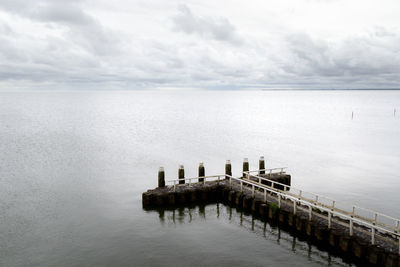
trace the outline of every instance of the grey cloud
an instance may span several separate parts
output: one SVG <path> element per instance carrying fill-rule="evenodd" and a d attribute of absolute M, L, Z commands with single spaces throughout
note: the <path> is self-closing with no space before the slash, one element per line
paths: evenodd
<path fill-rule="evenodd" d="M 179 14 L 173 18 L 174 28 L 176 31 L 180 31 L 189 34 L 196 34 L 204 38 L 208 39 L 212 39 L 220 41 L 227 42 L 237 45 L 242 44 L 243 40 L 238 35 L 234 26 L 230 22 L 227 18 L 220 17 L 220 18 L 207 17 L 203 17 L 194 15 L 188 7 L 182 4 L 179 8 Z"/>
<path fill-rule="evenodd" d="M 119 49 L 118 44 L 120 41 L 117 35 L 107 29 L 97 20 L 84 11 L 83 5 L 84 1 L 78 0 L 65 1 L 59 0 L 22 1 L 20 0 L 5 0 L 0 6 L 4 10 L 9 11 L 17 15 L 36 21 L 49 24 L 49 26 L 67 27 L 69 30 L 66 37 L 80 47 L 88 51 L 102 55 L 118 53 Z"/>
<path fill-rule="evenodd" d="M 328 79 L 331 77 L 344 77 L 349 76 L 358 79 L 365 79 L 365 76 L 371 76 L 392 74 L 399 73 L 400 69 L 400 54 L 395 48 L 386 45 L 400 41 L 400 34 L 391 34 L 379 32 L 380 33 L 367 36 L 352 37 L 343 42 L 331 43 L 323 41 L 314 40 L 305 34 L 294 34 L 286 37 L 289 53 L 288 61 L 283 68 L 286 72 L 301 76 L 317 76 L 323 79 Z"/>
<path fill-rule="evenodd" d="M 62 17 L 69 13 L 70 9 L 78 4 L 82 3 L 82 0 L 71 0 L 67 1 L 59 0 L 42 0 L 36 1 L 14 0 L 2 0 L 0 3 L 0 9 L 18 15 L 26 17 L 35 18 L 40 20 L 42 16 L 48 16 L 47 20 L 51 18 L 51 12 L 47 13 L 49 11 L 53 9 L 53 12 L 58 13 L 59 16 Z M 64 9 L 65 12 L 56 8 L 56 7 L 60 7 Z M 52 18 L 53 19 L 58 20 L 57 16 Z"/>
<path fill-rule="evenodd" d="M 62 23 L 84 25 L 89 25 L 95 23 L 94 19 L 85 13 L 79 6 L 75 4 L 71 4 L 70 2 L 65 3 L 59 2 L 52 3 L 47 3 L 42 6 L 38 6 L 30 12 L 31 17 L 38 20 L 58 23 Z"/>
<path fill-rule="evenodd" d="M 400 61 L 400 32 L 382 27 L 377 27 L 362 35 L 352 37 L 345 40 L 326 41 L 301 32 L 294 32 L 290 29 L 272 30 L 271 38 L 259 38 L 260 36 L 239 35 L 235 27 L 228 19 L 221 17 L 201 17 L 184 5 L 180 7 L 179 14 L 173 17 L 173 26 L 175 31 L 165 32 L 162 38 L 155 34 L 142 37 L 131 34 L 129 38 L 107 28 L 107 21 L 89 14 L 84 1 L 39 0 L 41 1 L 2 0 L 0 4 L 2 10 L 27 19 L 52 30 L 38 38 L 34 34 L 18 31 L 10 21 L 0 19 L 0 86 L 26 84 L 32 86 L 63 86 L 93 88 L 113 86 L 126 88 L 169 87 L 242 88 L 271 86 L 280 87 L 314 88 L 319 87 L 331 88 L 384 86 L 391 87 L 399 85 Z M 170 21 L 171 17 L 167 15 L 162 21 Z"/>
<path fill-rule="evenodd" d="M 2 36 L 5 35 L 10 35 L 14 33 L 12 29 L 8 24 L 1 21 L 0 22 L 0 33 Z"/>

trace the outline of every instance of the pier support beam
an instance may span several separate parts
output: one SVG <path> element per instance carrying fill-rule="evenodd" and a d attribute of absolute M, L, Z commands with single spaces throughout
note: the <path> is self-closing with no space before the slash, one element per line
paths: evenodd
<path fill-rule="evenodd" d="M 185 184 L 185 179 L 184 181 L 185 176 L 184 171 L 184 165 L 180 165 L 178 170 L 178 174 L 179 184 Z"/>

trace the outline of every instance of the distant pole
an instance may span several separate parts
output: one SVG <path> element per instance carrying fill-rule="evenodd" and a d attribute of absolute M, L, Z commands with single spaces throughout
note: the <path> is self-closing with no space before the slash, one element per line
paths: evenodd
<path fill-rule="evenodd" d="M 351 117 L 353 121 L 354 113 L 352 110 L 352 117 Z"/>
<path fill-rule="evenodd" d="M 184 170 L 184 165 L 180 165 L 178 170 L 178 174 L 179 184 L 185 184 L 185 182 L 184 177 L 185 179 Z"/>
<path fill-rule="evenodd" d="M 265 163 L 264 156 L 261 156 L 259 160 L 259 174 L 265 174 Z"/>
<path fill-rule="evenodd" d="M 204 177 L 205 175 L 205 170 L 203 162 L 199 163 L 198 173 L 199 177 Z M 204 182 L 204 178 L 199 178 L 199 182 Z"/>
<path fill-rule="evenodd" d="M 243 163 L 243 178 L 247 176 L 245 173 L 246 172 L 250 171 L 249 170 L 249 165 L 248 158 L 244 158 Z"/>
<path fill-rule="evenodd" d="M 227 160 L 225 166 L 225 174 L 228 175 L 232 176 L 232 168 L 231 161 L 229 160 Z M 225 178 L 228 179 L 227 175 Z"/>
<path fill-rule="evenodd" d="M 158 178 L 158 187 L 165 187 L 165 174 L 164 169 L 163 167 L 159 167 Z"/>
<path fill-rule="evenodd" d="M 394 118 L 396 115 L 396 108 L 394 108 Z"/>

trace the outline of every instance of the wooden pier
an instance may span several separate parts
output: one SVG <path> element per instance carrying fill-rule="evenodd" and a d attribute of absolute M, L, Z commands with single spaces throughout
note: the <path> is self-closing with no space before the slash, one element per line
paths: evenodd
<path fill-rule="evenodd" d="M 400 239 L 399 228 L 400 220 L 375 211 L 339 202 L 330 198 L 302 190 L 291 186 L 291 176 L 286 173 L 286 168 L 265 169 L 264 157 L 260 157 L 259 170 L 249 171 L 247 158 L 243 163 L 243 170 L 241 178 L 232 176 L 230 160 L 225 164 L 225 174 L 205 176 L 204 165 L 200 164 L 198 177 L 185 178 L 182 165 L 179 169 L 179 178 L 165 182 L 164 170 L 160 167 L 159 176 L 159 187 L 143 193 L 142 198 L 144 209 L 155 209 L 196 203 L 201 204 L 212 202 L 219 202 L 246 210 L 260 217 L 260 219 L 278 223 L 281 226 L 304 234 L 312 242 L 324 245 L 346 257 L 352 257 L 356 261 L 371 265 L 388 266 L 400 266 Z"/>

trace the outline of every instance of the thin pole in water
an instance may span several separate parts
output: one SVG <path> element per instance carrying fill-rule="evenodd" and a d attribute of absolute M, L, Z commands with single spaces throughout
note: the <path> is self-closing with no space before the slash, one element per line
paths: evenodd
<path fill-rule="evenodd" d="M 396 115 L 396 108 L 394 108 L 394 118 Z"/>
<path fill-rule="evenodd" d="M 354 113 L 352 110 L 352 117 L 351 117 L 353 121 Z"/>

